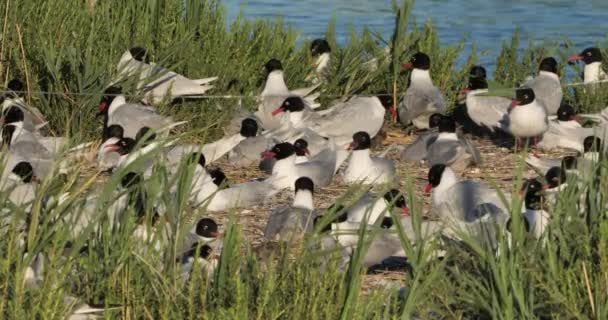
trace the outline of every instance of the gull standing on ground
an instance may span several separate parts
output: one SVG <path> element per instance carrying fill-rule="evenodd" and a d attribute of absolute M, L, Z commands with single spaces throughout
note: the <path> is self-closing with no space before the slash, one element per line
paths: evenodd
<path fill-rule="evenodd" d="M 438 113 L 443 114 L 447 110 L 445 100 L 442 94 L 438 88 L 434 86 L 430 74 L 430 70 L 431 62 L 429 56 L 424 53 L 419 52 L 412 57 L 409 63 L 405 64 L 403 68 L 408 70 L 412 70 L 410 77 L 410 85 L 405 94 L 405 96 L 398 106 L 399 121 L 404 125 L 409 125 L 411 122 L 417 129 L 427 129 L 429 125 L 429 117 L 433 114 Z"/>
<path fill-rule="evenodd" d="M 504 132 L 508 132 L 508 126 L 504 123 L 504 119 L 508 117 L 508 111 L 511 105 L 511 99 L 497 96 L 484 96 L 488 91 L 488 84 L 486 78 L 486 69 L 480 66 L 475 66 L 470 69 L 469 83 L 468 87 L 463 90 L 466 92 L 466 104 L 467 112 L 472 121 L 479 126 L 486 128 L 493 133 L 496 129 Z"/>
<path fill-rule="evenodd" d="M 535 92 L 530 88 L 520 88 L 516 90 L 516 99 L 512 102 L 511 109 L 509 112 L 509 130 L 517 140 L 515 141 L 520 142 L 525 138 L 534 138 L 534 145 L 536 146 L 539 137 L 547 131 L 548 127 L 548 121 L 547 112 L 545 106 L 536 99 Z M 518 144 L 516 143 L 516 149 Z"/>

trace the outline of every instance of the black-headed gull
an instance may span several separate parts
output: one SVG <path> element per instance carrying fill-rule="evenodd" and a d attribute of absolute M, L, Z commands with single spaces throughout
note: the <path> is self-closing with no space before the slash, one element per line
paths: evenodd
<path fill-rule="evenodd" d="M 161 129 L 168 129 L 181 123 L 176 123 L 170 118 L 158 114 L 154 108 L 136 103 L 128 103 L 120 87 L 113 86 L 106 89 L 99 106 L 99 111 L 98 115 L 104 116 L 104 126 L 119 125 L 123 128 L 125 137 L 134 138 L 141 128 L 146 127 L 158 131 Z"/>
<path fill-rule="evenodd" d="M 314 208 L 313 196 L 314 192 L 314 183 L 309 177 L 301 177 L 295 181 L 295 192 L 292 205 L 288 207 L 279 208 L 272 211 L 266 226 L 264 233 L 264 237 L 272 240 L 276 239 L 284 241 L 288 241 L 293 240 L 305 233 L 309 233 L 313 231 L 313 220 L 316 215 Z"/>
<path fill-rule="evenodd" d="M 530 88 L 520 88 L 516 90 L 516 99 L 512 102 L 511 109 L 509 112 L 509 130 L 517 140 L 522 147 L 521 139 L 534 138 L 534 145 L 536 146 L 538 137 L 547 131 L 549 122 L 545 106 L 537 100 L 534 90 Z"/>
<path fill-rule="evenodd" d="M 310 48 L 310 52 L 313 59 L 316 59 L 313 66 L 315 73 L 314 77 L 309 76 L 309 79 L 312 78 L 313 82 L 316 83 L 323 79 L 324 74 L 329 66 L 330 60 L 331 48 L 327 40 L 323 39 L 316 39 L 312 41 Z"/>
<path fill-rule="evenodd" d="M 167 97 L 171 100 L 181 98 L 198 97 L 204 95 L 207 91 L 213 87 L 210 83 L 216 80 L 218 77 L 213 77 L 198 79 L 189 79 L 184 76 L 150 62 L 148 52 L 145 48 L 135 47 L 123 53 L 117 66 L 118 76 L 118 80 L 124 80 L 134 76 L 138 76 L 137 83 L 138 88 L 143 91 L 144 95 L 143 101 L 146 103 L 158 103 Z"/>
<path fill-rule="evenodd" d="M 580 118 L 573 107 L 567 104 L 562 104 L 558 110 L 556 120 L 549 121 L 548 130 L 544 133 L 542 139 L 538 142 L 538 147 L 543 150 L 550 150 L 557 147 L 575 150 L 579 152 L 583 152 L 583 143 L 585 138 L 596 134 L 601 135 L 601 128 L 585 128 L 580 123 Z"/>
<path fill-rule="evenodd" d="M 439 113 L 443 114 L 447 110 L 445 100 L 442 93 L 433 83 L 430 74 L 431 61 L 428 55 L 419 51 L 409 60 L 411 61 L 403 66 L 404 69 L 412 70 L 410 77 L 410 85 L 407 90 L 403 99 L 398 106 L 399 121 L 403 124 L 408 126 L 411 122 L 417 129 L 424 129 L 428 128 L 429 122 L 429 118 L 432 114 Z"/>
<path fill-rule="evenodd" d="M 370 152 L 371 144 L 371 140 L 370 135 L 366 132 L 358 132 L 353 135 L 352 143 L 349 147 L 352 151 L 346 168 L 343 174 L 343 182 L 350 183 L 382 184 L 392 182 L 395 176 L 396 170 L 394 161 L 386 158 L 376 157 L 371 156 Z"/>
<path fill-rule="evenodd" d="M 601 51 L 598 48 L 592 47 L 584 49 L 580 54 L 572 56 L 568 59 L 569 62 L 573 62 L 581 60 L 585 63 L 583 75 L 584 77 L 584 83 L 592 83 L 600 81 L 604 81 L 608 80 L 608 75 L 602 68 L 602 61 L 603 59 Z"/>
<path fill-rule="evenodd" d="M 24 99 L 25 94 L 24 90 L 25 90 L 23 83 L 18 79 L 12 79 L 7 85 L 7 92 L 0 99 L 2 103 L 2 118 L 4 119 L 3 123 L 7 123 L 19 121 L 23 121 L 25 129 L 31 132 L 39 133 L 39 129 L 49 124 L 38 108 L 33 107 L 27 104 Z"/>
<path fill-rule="evenodd" d="M 265 158 L 274 158 L 277 160 L 273 167 L 271 176 L 266 181 L 270 183 L 277 189 L 294 188 L 296 180 L 301 177 L 308 177 L 313 181 L 315 186 L 322 188 L 330 184 L 334 174 L 336 163 L 336 154 L 335 145 L 314 160 L 310 160 L 306 162 L 297 164 L 295 150 L 291 143 L 281 143 L 275 145 L 272 149 L 264 152 Z"/>
<path fill-rule="evenodd" d="M 547 57 L 541 61 L 538 75 L 534 78 L 524 83 L 524 87 L 532 88 L 537 100 L 545 106 L 548 115 L 555 115 L 562 102 L 563 93 L 558 71 L 558 65 L 556 60 L 552 57 Z"/>
<path fill-rule="evenodd" d="M 381 217 L 390 217 L 393 209 L 398 209 L 400 215 L 406 216 L 410 215 L 410 210 L 407 205 L 404 195 L 395 189 L 391 189 L 382 196 L 380 197 L 375 197 L 368 193 L 364 194 L 360 199 L 347 209 L 348 213 L 348 221 L 360 223 L 365 222 L 369 224 L 374 224 Z"/>
<path fill-rule="evenodd" d="M 265 85 L 260 96 L 258 110 L 254 113 L 256 117 L 260 122 L 262 127 L 267 130 L 278 128 L 280 126 L 283 115 L 276 116 L 272 113 L 289 97 L 296 96 L 303 98 L 307 106 L 311 108 L 317 107 L 314 102 L 316 95 L 310 95 L 318 86 L 317 85 L 307 88 L 295 90 L 289 90 L 285 82 L 283 72 L 283 67 L 280 60 L 272 59 L 266 63 L 265 68 L 267 73 Z"/>
<path fill-rule="evenodd" d="M 439 132 L 435 141 L 428 146 L 426 158 L 429 167 L 439 164 L 445 164 L 457 172 L 461 172 L 471 165 L 480 165 L 482 161 L 479 151 L 472 141 L 460 136 L 456 133 L 456 123 L 452 117 L 443 116 L 438 126 Z"/>
<path fill-rule="evenodd" d="M 496 245 L 496 227 L 504 224 L 508 218 L 509 210 L 503 203 L 501 198 L 497 192 L 478 182 L 470 180 L 459 180 L 455 173 L 448 167 L 442 164 L 433 166 L 429 171 L 428 176 L 429 183 L 425 189 L 426 193 L 432 192 L 432 206 L 433 210 L 447 226 L 445 234 L 456 239 L 462 239 L 463 235 L 467 234 L 477 241 Z"/>
<path fill-rule="evenodd" d="M 492 132 L 499 130 L 507 132 L 509 127 L 503 121 L 508 115 L 508 111 L 511 105 L 511 99 L 497 96 L 487 96 L 488 90 L 488 84 L 486 78 L 486 69 L 480 66 L 473 66 L 470 71 L 468 87 L 463 90 L 466 92 L 466 101 L 465 99 L 468 117 L 477 125 L 486 128 Z"/>

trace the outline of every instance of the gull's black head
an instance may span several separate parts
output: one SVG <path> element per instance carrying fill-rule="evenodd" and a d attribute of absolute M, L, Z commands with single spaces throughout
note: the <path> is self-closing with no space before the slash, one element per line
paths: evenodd
<path fill-rule="evenodd" d="M 438 128 L 442 122 L 444 117 L 442 114 L 436 113 L 429 117 L 429 128 Z"/>
<path fill-rule="evenodd" d="M 208 218 L 204 218 L 199 220 L 195 228 L 195 232 L 198 236 L 208 238 L 217 238 L 219 234 L 218 231 L 218 226 L 216 222 L 212 219 Z"/>
<path fill-rule="evenodd" d="M 23 161 L 18 163 L 13 167 L 13 168 L 11 172 L 21 178 L 22 182 L 27 183 L 31 183 L 33 180 L 35 176 L 34 174 L 34 170 L 32 166 L 29 162 Z"/>
<path fill-rule="evenodd" d="M 526 209 L 531 210 L 540 210 L 542 209 L 543 199 L 542 193 L 528 192 L 525 197 L 525 205 Z M 524 216 L 524 220 L 527 221 L 527 218 L 526 220 Z"/>
<path fill-rule="evenodd" d="M 143 146 L 145 146 L 149 144 L 155 140 L 156 138 L 156 134 L 151 132 L 153 131 L 148 127 L 142 127 L 136 134 L 135 141 L 139 143 L 141 142 Z"/>
<path fill-rule="evenodd" d="M 548 188 L 555 188 L 559 186 L 565 182 L 567 178 L 565 172 L 562 168 L 558 167 L 553 167 L 546 172 L 545 179 L 546 179 Z"/>
<path fill-rule="evenodd" d="M 428 175 L 428 181 L 430 185 L 434 188 L 438 186 L 441 182 L 441 179 L 444 172 L 446 168 L 446 165 L 442 164 L 436 164 L 429 170 Z"/>
<path fill-rule="evenodd" d="M 380 227 L 383 229 L 390 229 L 394 224 L 394 219 L 391 217 L 384 217 L 382 220 Z"/>
<path fill-rule="evenodd" d="M 558 110 L 557 111 L 557 117 L 559 121 L 568 121 L 575 120 L 576 112 L 576 111 L 571 105 L 567 104 L 561 104 Z"/>
<path fill-rule="evenodd" d="M 227 179 L 225 174 L 220 168 L 216 168 L 208 172 L 211 177 L 214 184 L 219 187 L 223 185 L 225 183 L 227 183 Z"/>
<path fill-rule="evenodd" d="M 600 152 L 602 147 L 602 142 L 600 138 L 593 136 L 589 136 L 584 139 L 583 145 L 585 153 L 590 152 Z"/>
<path fill-rule="evenodd" d="M 543 188 L 542 184 L 539 180 L 534 178 L 535 179 L 526 179 L 523 184 L 520 190 L 521 194 L 523 194 L 531 192 L 540 192 Z"/>
<path fill-rule="evenodd" d="M 547 57 L 542 60 L 539 67 L 539 71 L 543 71 L 550 72 L 556 74 L 558 74 L 558 64 L 555 58 L 551 57 Z"/>
<path fill-rule="evenodd" d="M 456 124 L 454 119 L 450 116 L 443 116 L 438 126 L 439 132 L 453 133 L 456 132 Z"/>
<path fill-rule="evenodd" d="M 297 156 L 307 156 L 309 153 L 308 147 L 308 143 L 306 140 L 302 139 L 299 139 L 295 141 L 293 145 L 295 149 L 295 152 Z"/>
<path fill-rule="evenodd" d="M 258 127 L 257 123 L 254 119 L 247 118 L 242 121 L 241 126 L 240 134 L 244 137 L 254 137 L 257 135 Z"/>
<path fill-rule="evenodd" d="M 370 148 L 371 146 L 371 138 L 370 136 L 367 132 L 362 131 L 355 133 L 353 136 L 353 141 L 351 144 L 350 148 L 353 150 L 365 150 Z"/>
<path fill-rule="evenodd" d="M 320 55 L 324 53 L 329 53 L 331 52 L 331 48 L 328 42 L 324 39 L 315 39 L 311 44 L 310 51 L 312 56 L 314 57 Z"/>
<path fill-rule="evenodd" d="M 7 109 L 3 112 L 4 119 L 4 123 L 6 124 L 24 121 L 25 117 L 25 116 L 22 110 L 18 107 L 13 105 Z"/>
<path fill-rule="evenodd" d="M 267 73 L 271 73 L 272 71 L 279 70 L 284 70 L 280 61 L 276 59 L 271 59 L 265 64 L 265 68 Z"/>
<path fill-rule="evenodd" d="M 135 148 L 137 144 L 137 143 L 134 139 L 126 137 L 122 137 L 116 144 L 118 148 L 116 152 L 122 156 L 126 155 L 132 152 Z"/>
<path fill-rule="evenodd" d="M 273 156 L 275 159 L 280 160 L 285 159 L 295 154 L 295 150 L 292 144 L 290 143 L 284 142 L 286 143 L 281 143 L 274 146 L 270 151 L 270 152 Z"/>
<path fill-rule="evenodd" d="M 105 141 L 111 138 L 115 138 L 122 139 L 124 135 L 124 130 L 122 126 L 118 125 L 111 125 L 107 127 L 104 127 L 102 135 L 103 139 L 103 141 Z"/>
<path fill-rule="evenodd" d="M 7 88 L 9 92 L 6 93 L 17 97 L 24 97 L 25 95 L 25 87 L 22 81 L 18 79 L 13 79 L 8 82 L 7 87 Z"/>
<path fill-rule="evenodd" d="M 404 196 L 399 190 L 393 189 L 384 194 L 384 199 L 389 203 L 393 203 L 395 207 L 400 208 L 402 209 L 407 208 L 407 204 L 406 200 Z"/>
<path fill-rule="evenodd" d="M 481 79 L 486 80 L 487 74 L 486 69 L 482 66 L 474 65 L 476 66 L 471 67 L 469 75 L 469 79 Z"/>
<path fill-rule="evenodd" d="M 147 49 L 146 49 L 142 47 L 134 47 L 129 50 L 129 51 L 133 58 L 135 60 L 149 64 L 150 62 L 149 55 Z"/>
<path fill-rule="evenodd" d="M 430 57 L 426 54 L 421 52 L 417 52 L 419 53 L 414 54 L 410 60 L 409 64 L 405 66 L 407 67 L 410 66 L 411 68 L 423 70 L 429 70 L 431 62 Z"/>
<path fill-rule="evenodd" d="M 206 160 L 203 154 L 201 153 L 195 152 L 190 154 L 188 159 L 189 163 L 197 163 L 200 167 L 204 168 L 206 164 Z"/>
<path fill-rule="evenodd" d="M 299 190 L 307 190 L 311 192 L 312 193 L 314 193 L 314 184 L 312 180 L 310 178 L 306 177 L 299 177 L 295 182 L 295 190 L 296 194 Z"/>
<path fill-rule="evenodd" d="M 576 157 L 572 156 L 567 156 L 563 158 L 561 162 L 561 167 L 565 170 L 570 170 L 575 169 L 577 164 L 577 160 Z"/>
<path fill-rule="evenodd" d="M 596 62 L 602 62 L 602 54 L 599 48 L 592 47 L 584 50 L 580 55 L 585 63 L 586 64 L 588 64 Z"/>
<path fill-rule="evenodd" d="M 535 94 L 532 88 L 520 88 L 516 90 L 516 99 L 517 105 L 527 105 L 535 101 Z"/>
<path fill-rule="evenodd" d="M 305 108 L 305 104 L 303 99 L 299 97 L 295 96 L 293 96 L 284 100 L 281 106 L 272 113 L 272 115 L 275 115 L 282 112 L 302 112 Z"/>

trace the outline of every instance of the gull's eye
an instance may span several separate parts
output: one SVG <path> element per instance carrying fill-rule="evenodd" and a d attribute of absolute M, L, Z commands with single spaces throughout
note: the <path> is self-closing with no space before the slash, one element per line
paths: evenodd
<path fill-rule="evenodd" d="M 289 106 L 290 104 L 289 100 L 288 102 L 287 100 L 285 103 L 286 106 Z"/>
<path fill-rule="evenodd" d="M 529 99 L 529 96 L 527 95 L 524 96 L 525 99 Z"/>
<path fill-rule="evenodd" d="M 587 55 L 590 56 L 593 54 L 591 52 L 587 52 Z"/>

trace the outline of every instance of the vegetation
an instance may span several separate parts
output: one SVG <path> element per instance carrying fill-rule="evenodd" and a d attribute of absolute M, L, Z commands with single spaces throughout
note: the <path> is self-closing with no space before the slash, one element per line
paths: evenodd
<path fill-rule="evenodd" d="M 192 178 L 192 166 L 183 164 L 176 178 L 171 178 L 160 167 L 144 185 L 151 195 L 146 208 L 163 203 L 170 214 L 162 219 L 172 231 L 161 250 L 142 249 L 143 245 L 131 236 L 137 224 L 130 207 L 117 228 L 100 217 L 99 229 L 90 228 L 84 235 L 72 239 L 68 218 L 82 209 L 99 176 L 77 166 L 68 177 L 56 175 L 43 182 L 30 209 L 11 205 L 6 192 L 0 194 L 3 224 L 0 235 L 0 317 L 6 319 L 57 319 L 69 314 L 62 300 L 67 294 L 98 303 L 121 306 L 104 314 L 105 319 L 339 319 L 471 318 L 476 319 L 608 319 L 608 225 L 605 174 L 577 186 L 573 182 L 560 196 L 548 231 L 542 242 L 525 236 L 520 220 L 515 218 L 511 249 L 507 250 L 507 236 L 500 234 L 501 253 L 468 239 L 459 244 L 446 241 L 415 245 L 400 231 L 410 266 L 401 287 L 360 293 L 365 270 L 360 265 L 366 246 L 363 239 L 345 269 L 316 248 L 314 236 L 294 248 L 281 248 L 269 259 L 262 259 L 245 240 L 235 217 L 226 227 L 220 265 L 210 280 L 201 272 L 194 272 L 190 281 L 183 281 L 177 261 L 178 244 L 190 227 L 187 217 L 204 216 L 204 209 L 194 212 L 186 204 L 187 187 Z M 136 45 L 148 47 L 154 61 L 193 78 L 219 76 L 213 94 L 243 95 L 242 106 L 252 109 L 262 81 L 261 67 L 272 56 L 283 61 L 289 86 L 306 86 L 306 75 L 311 72 L 307 40 L 298 45 L 298 32 L 280 21 L 246 21 L 239 17 L 229 25 L 221 2 L 189 0 L 184 13 L 181 0 L 124 1 L 116 0 L 99 1 L 91 11 L 88 2 L 68 0 L 26 1 L 7 0 L 0 4 L 2 33 L 0 48 L 0 81 L 4 84 L 16 76 L 27 81 L 29 103 L 40 108 L 49 120 L 54 133 L 69 135 L 75 144 L 100 138 L 101 126 L 94 116 L 103 91 L 116 73 L 116 61 L 126 49 Z M 321 101 L 326 104 L 340 95 L 404 92 L 408 77 L 398 69 L 414 51 L 423 50 L 433 59 L 432 77 L 453 104 L 466 81 L 469 67 L 477 62 L 477 51 L 465 57 L 465 43 L 449 46 L 442 45 L 432 24 L 417 25 L 409 20 L 411 2 L 396 3 L 395 37 L 385 40 L 371 30 L 353 34 L 347 46 L 336 46 L 334 24 L 329 24 L 327 37 L 333 47 L 331 68 Z M 178 105 L 160 104 L 161 112 L 190 121 L 183 131 L 196 140 L 217 136 L 238 105 L 238 99 L 207 99 Z M 512 87 L 534 71 L 544 52 L 532 44 L 521 50 L 517 33 L 498 56 L 495 86 Z M 608 94 L 578 87 L 567 92 L 567 99 L 590 111 L 606 105 Z M 23 286 L 25 268 L 39 252 L 46 256 L 44 280 L 37 289 Z M 115 194 L 127 169 L 112 176 L 103 186 L 97 211 L 102 214 L 123 193 Z M 411 197 L 414 218 L 421 220 L 420 200 Z M 66 192 L 70 193 L 62 204 L 55 206 L 46 203 Z M 550 50 L 562 61 L 571 50 L 556 48 Z M 433 258 L 433 251 L 440 247 L 448 253 L 444 260 Z M 20 237 L 26 237 L 27 257 L 17 244 Z M 577 208 L 581 194 L 585 197 L 580 216 Z M 178 187 L 177 197 L 168 196 L 173 186 Z M 412 190 L 412 182 L 406 178 L 405 189 Z M 608 168 L 608 161 L 601 161 L 600 170 Z M 26 229 L 17 223 L 27 219 Z M 369 60 L 375 59 L 375 68 L 370 68 Z"/>

